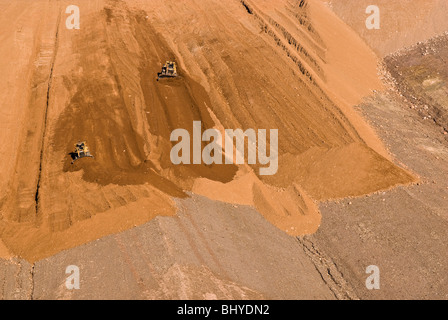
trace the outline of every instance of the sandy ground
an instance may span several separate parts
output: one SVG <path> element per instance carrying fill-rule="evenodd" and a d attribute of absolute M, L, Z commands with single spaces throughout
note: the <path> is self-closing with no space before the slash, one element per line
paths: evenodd
<path fill-rule="evenodd" d="M 446 164 L 443 129 L 423 122 L 398 93 L 386 93 L 377 69 L 380 61 L 375 54 L 388 51 L 372 44 L 373 50 L 348 26 L 321 0 L 297 2 L 284 0 L 178 1 L 106 0 L 78 1 L 82 13 L 81 30 L 66 30 L 64 9 L 70 1 L 0 1 L 1 17 L 7 22 L 0 32 L 1 45 L 0 78 L 0 153 L 9 155 L 2 160 L 0 190 L 0 281 L 3 299 L 80 299 L 84 298 L 189 299 L 270 299 L 446 298 L 445 247 L 441 239 L 446 239 Z M 279 129 L 279 172 L 273 177 L 258 175 L 258 165 L 212 165 L 174 166 L 169 159 L 171 131 L 180 127 L 191 131 L 193 120 L 201 121 L 203 128 Z M 381 265 L 385 273 L 384 291 L 365 292 L 365 263 Z M 64 286 L 66 266 L 72 264 L 82 268 L 82 291 L 67 291 Z M 81 159 L 71 166 L 69 154 L 78 140 L 87 140 L 95 159 Z M 156 74 L 168 58 L 179 62 L 179 79 L 156 81 Z M 379 123 L 369 124 L 353 106 L 364 101 L 365 118 Z M 361 197 L 348 201 L 328 202 L 345 197 Z M 417 268 L 406 265 L 410 255 Z"/>
<path fill-rule="evenodd" d="M 426 40 L 444 32 L 448 29 L 448 23 L 446 16 L 448 13 L 448 3 L 444 0 L 421 0 L 417 1 L 407 0 L 396 0 L 392 1 L 384 0 L 378 0 L 373 2 L 369 0 L 321 0 L 334 11 L 337 15 L 357 32 L 374 50 L 381 57 L 391 54 L 404 47 L 412 46 L 418 42 Z M 380 30 L 368 30 L 364 24 L 369 15 L 365 13 L 366 8 L 371 5 L 376 5 L 380 10 Z"/>

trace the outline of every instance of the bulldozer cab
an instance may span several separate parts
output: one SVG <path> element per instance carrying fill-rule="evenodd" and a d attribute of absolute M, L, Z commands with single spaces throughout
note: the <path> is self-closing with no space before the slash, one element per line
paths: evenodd
<path fill-rule="evenodd" d="M 176 62 L 172 61 L 165 61 L 167 62 L 163 65 L 162 70 L 159 74 L 158 72 L 158 76 L 157 80 L 159 80 L 161 78 L 173 78 L 178 76 Z"/>

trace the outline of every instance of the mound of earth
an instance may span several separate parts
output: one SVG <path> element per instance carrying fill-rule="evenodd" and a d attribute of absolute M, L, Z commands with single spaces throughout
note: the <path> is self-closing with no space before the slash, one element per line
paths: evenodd
<path fill-rule="evenodd" d="M 371 129 L 351 107 L 365 96 L 382 87 L 377 74 L 377 58 L 364 42 L 320 1 L 259 1 L 177 0 L 133 1 L 82 0 L 78 2 L 82 17 L 81 30 L 68 30 L 65 25 L 67 1 L 2 1 L 1 6 L 2 27 L 0 96 L 0 151 L 2 155 L 0 194 L 0 234 L 2 255 L 18 255 L 32 262 L 87 242 L 143 224 L 156 216 L 173 216 L 177 210 L 174 199 L 189 197 L 190 191 L 217 201 L 249 205 L 255 208 L 270 222 L 293 236 L 314 233 L 320 225 L 320 214 L 314 201 L 350 196 L 357 196 L 415 181 L 411 174 L 393 163 L 387 151 Z M 275 176 L 259 176 L 258 165 L 173 165 L 169 158 L 171 148 L 170 133 L 179 127 L 191 131 L 193 121 L 201 121 L 203 129 L 279 129 L 279 170 Z M 78 140 L 87 140 L 95 159 L 82 159 L 71 165 L 70 153 Z M 175 60 L 179 67 L 179 79 L 157 81 L 156 76 L 165 60 Z"/>

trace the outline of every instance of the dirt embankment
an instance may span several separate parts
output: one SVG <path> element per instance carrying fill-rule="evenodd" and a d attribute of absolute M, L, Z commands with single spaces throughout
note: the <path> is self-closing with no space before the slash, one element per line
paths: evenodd
<path fill-rule="evenodd" d="M 35 45 L 17 65 L 30 73 L 24 86 L 27 99 L 21 102 L 22 119 L 8 118 L 8 125 L 18 124 L 21 131 L 3 173 L 8 182 L 2 186 L 8 195 L 2 200 L 0 228 L 1 239 L 11 252 L 33 261 L 106 235 L 119 232 L 145 222 L 157 215 L 171 215 L 176 213 L 172 197 L 187 197 L 186 191 L 192 191 L 214 199 L 253 206 L 271 222 L 293 235 L 315 232 L 320 225 L 320 216 L 314 201 L 347 196 L 356 196 L 414 181 L 411 175 L 391 162 L 386 150 L 364 121 L 351 110 L 351 105 L 381 85 L 376 75 L 376 58 L 365 44 L 327 8 L 317 1 L 300 2 L 280 1 L 189 1 L 180 5 L 177 1 L 98 1 L 79 2 L 83 17 L 81 30 L 66 30 L 61 13 L 66 2 L 36 2 L 32 10 L 43 10 L 46 20 L 12 21 L 13 29 L 26 24 L 26 45 L 30 41 Z M 216 165 L 174 166 L 169 159 L 171 131 L 180 127 L 191 132 L 193 120 L 201 121 L 204 128 L 279 129 L 279 172 L 273 177 L 260 177 L 256 166 Z M 172 58 L 179 63 L 180 79 L 157 82 L 155 78 L 163 62 Z M 78 140 L 87 140 L 96 159 L 81 159 L 71 166 L 69 154 Z M 343 48 L 332 33 L 345 35 Z M 10 105 L 2 104 L 2 112 L 9 112 Z M 354 56 L 346 56 L 347 47 L 354 51 Z M 19 2 L 10 8 L 17 10 L 23 3 Z M 9 77 L 15 71 L 7 69 Z"/>

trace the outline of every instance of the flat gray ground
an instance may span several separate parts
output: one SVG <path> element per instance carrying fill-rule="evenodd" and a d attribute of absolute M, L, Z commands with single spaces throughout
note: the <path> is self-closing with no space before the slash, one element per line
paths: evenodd
<path fill-rule="evenodd" d="M 362 106 L 362 111 L 370 121 L 397 159 L 421 177 L 421 182 L 413 186 L 396 188 L 390 191 L 355 199 L 348 199 L 338 202 L 321 203 L 320 207 L 323 217 L 322 226 L 316 234 L 305 239 L 327 254 L 343 275 L 345 280 L 352 285 L 357 295 L 362 299 L 448 299 L 448 144 L 443 130 L 432 121 L 424 120 L 417 112 L 401 101 L 397 94 L 378 94 Z M 377 265 L 380 269 L 380 290 L 366 291 L 365 281 L 367 277 L 365 271 L 368 265 Z"/>
<path fill-rule="evenodd" d="M 334 299 L 335 297 L 302 249 L 298 241 L 274 227 L 251 207 L 239 207 L 194 196 L 190 199 L 178 202 L 179 212 L 177 217 L 159 217 L 144 225 L 117 235 L 111 235 L 96 241 L 58 254 L 35 264 L 33 272 L 33 284 L 30 283 L 31 266 L 25 262 L 15 263 L 4 262 L 0 267 L 3 298 L 66 299 L 261 299 Z M 67 290 L 65 283 L 68 276 L 65 272 L 68 265 L 77 265 L 80 270 L 80 290 Z"/>

